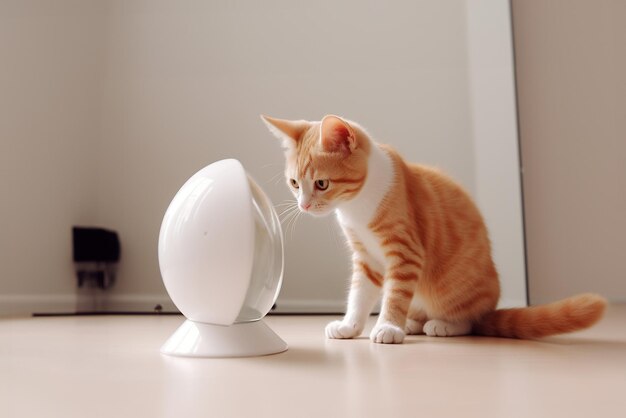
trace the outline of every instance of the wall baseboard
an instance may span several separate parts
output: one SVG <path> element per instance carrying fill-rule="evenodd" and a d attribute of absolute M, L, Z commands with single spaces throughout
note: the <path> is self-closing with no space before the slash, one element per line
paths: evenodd
<path fill-rule="evenodd" d="M 0 295 L 0 316 L 19 316 L 30 315 L 34 313 L 64 313 L 87 312 L 154 312 L 156 305 L 161 305 L 163 312 L 177 312 L 178 310 L 167 294 L 110 294 L 99 291 L 81 291 L 80 293 L 51 295 L 29 294 Z M 274 313 L 340 313 L 345 311 L 345 300 L 323 300 L 293 299 L 282 300 L 278 299 Z"/>
<path fill-rule="evenodd" d="M 0 316 L 19 316 L 30 315 L 34 313 L 64 313 L 87 312 L 154 312 L 157 305 L 161 305 L 163 312 L 178 312 L 177 308 L 166 294 L 88 294 L 82 293 L 80 294 L 66 294 L 50 295 L 28 294 L 0 295 Z M 275 313 L 292 313 L 297 314 L 310 313 L 314 314 L 339 313 L 345 312 L 345 300 L 327 300 L 289 299 L 283 300 L 279 298 L 276 305 Z M 502 300 L 497 307 L 502 308 L 525 306 L 524 301 Z M 380 308 L 375 308 L 373 312 L 378 312 Z"/>
<path fill-rule="evenodd" d="M 344 313 L 346 308 L 346 301 L 342 299 L 340 300 L 320 300 L 298 299 L 293 299 L 281 300 L 280 297 L 276 303 L 276 309 L 272 312 L 281 313 L 293 313 L 297 314 L 302 313 L 318 313 L 322 314 L 327 313 Z M 523 307 L 527 305 L 524 300 L 503 299 L 499 301 L 498 308 L 500 309 L 516 307 Z M 373 310 L 373 314 L 380 312 L 380 304 L 377 304 Z"/>
<path fill-rule="evenodd" d="M 87 312 L 154 312 L 156 305 L 161 305 L 163 312 L 177 312 L 178 310 L 174 304 L 166 294 L 109 294 L 98 291 L 79 292 L 81 293 L 48 295 L 34 294 L 16 294 L 0 295 L 0 316 L 23 316 L 35 313 L 64 313 Z M 341 300 L 277 300 L 275 313 L 338 313 L 345 311 L 345 301 Z"/>
<path fill-rule="evenodd" d="M 154 312 L 156 305 L 161 305 L 163 312 L 177 312 L 178 310 L 166 294 L 124 294 L 120 295 L 114 294 L 106 294 L 99 292 L 49 295 L 31 294 L 16 294 L 0 295 L 0 316 L 26 316 L 36 313 L 65 313 L 88 312 Z"/>
<path fill-rule="evenodd" d="M 163 312 L 178 312 L 178 310 L 167 294 L 113 294 L 107 296 L 105 303 L 104 310 L 108 311 L 125 312 L 154 312 L 157 305 L 161 306 Z"/>
<path fill-rule="evenodd" d="M 75 311 L 77 299 L 77 294 L 60 294 L 52 295 L 30 294 L 5 294 L 0 296 L 0 316 L 20 316 L 29 315 L 35 312 L 58 313 Z"/>
<path fill-rule="evenodd" d="M 299 299 L 286 299 L 284 300 L 279 297 L 276 303 L 276 309 L 271 312 L 278 313 L 340 313 L 345 312 L 345 300 L 321 300 Z"/>

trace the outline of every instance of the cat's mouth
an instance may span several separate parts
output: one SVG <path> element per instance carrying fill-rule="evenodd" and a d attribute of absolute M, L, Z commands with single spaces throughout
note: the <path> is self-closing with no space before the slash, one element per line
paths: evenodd
<path fill-rule="evenodd" d="M 307 214 L 311 215 L 315 217 L 321 217 L 325 216 L 329 214 L 333 211 L 332 208 L 328 207 L 329 206 L 317 207 L 313 206 L 306 210 L 305 210 L 301 208 L 301 211 Z"/>

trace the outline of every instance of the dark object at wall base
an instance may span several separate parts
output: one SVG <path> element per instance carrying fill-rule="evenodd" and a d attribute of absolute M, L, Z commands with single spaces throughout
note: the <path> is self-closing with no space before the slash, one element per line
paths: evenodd
<path fill-rule="evenodd" d="M 90 284 L 101 289 L 106 289 L 112 286 L 115 279 L 117 263 L 120 259 L 120 241 L 116 232 L 100 228 L 73 227 L 73 259 L 75 263 L 77 278 L 79 287 Z"/>

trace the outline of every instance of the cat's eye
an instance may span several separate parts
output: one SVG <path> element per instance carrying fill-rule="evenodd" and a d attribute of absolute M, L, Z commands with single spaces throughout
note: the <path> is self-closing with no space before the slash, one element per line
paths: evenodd
<path fill-rule="evenodd" d="M 297 189 L 298 187 L 299 189 L 299 185 L 297 181 L 298 180 L 296 180 L 292 178 L 291 177 L 290 182 L 291 186 Z"/>
<path fill-rule="evenodd" d="M 315 183 L 316 188 L 319 190 L 323 191 L 329 188 L 329 180 L 316 180 Z"/>

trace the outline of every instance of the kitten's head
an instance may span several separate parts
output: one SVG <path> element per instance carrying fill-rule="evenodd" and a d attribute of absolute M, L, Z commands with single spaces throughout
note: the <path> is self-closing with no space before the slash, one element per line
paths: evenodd
<path fill-rule="evenodd" d="M 331 212 L 343 203 L 352 199 L 358 194 L 364 184 L 367 173 L 367 159 L 370 149 L 370 144 L 364 131 L 354 123 L 350 123 L 336 116 L 328 115 L 319 122 L 312 122 L 301 120 L 293 121 L 277 119 L 264 116 L 262 118 L 272 133 L 282 141 L 286 159 L 285 174 L 288 186 L 296 198 L 301 211 L 317 216 L 322 216 Z"/>

